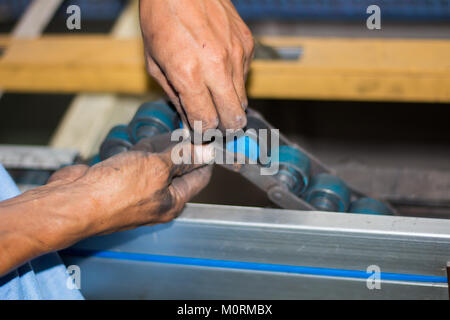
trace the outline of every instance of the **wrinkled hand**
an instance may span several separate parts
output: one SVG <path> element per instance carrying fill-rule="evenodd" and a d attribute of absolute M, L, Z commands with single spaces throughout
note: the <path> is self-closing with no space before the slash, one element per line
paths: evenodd
<path fill-rule="evenodd" d="M 208 184 L 212 171 L 212 166 L 198 165 L 174 164 L 171 158 L 172 148 L 157 154 L 148 152 L 145 139 L 135 147 L 137 150 L 119 154 L 91 167 L 79 165 L 64 168 L 54 173 L 47 186 L 76 182 L 80 188 L 74 190 L 81 190 L 94 200 L 95 206 L 94 210 L 85 210 L 91 213 L 87 217 L 83 212 L 77 213 L 78 218 L 87 223 L 86 229 L 89 236 L 114 232 L 137 227 L 143 225 L 163 223 L 168 222 L 177 217 L 186 203 Z M 213 158 L 212 147 L 205 147 L 209 154 L 205 153 L 205 161 L 209 161 Z M 189 144 L 194 154 L 195 148 L 199 149 L 201 146 L 194 147 Z"/>
<path fill-rule="evenodd" d="M 253 54 L 254 44 L 251 33 L 229 0 L 140 0 L 140 18 L 145 47 L 146 63 L 149 72 L 163 88 L 182 116 L 184 121 L 188 120 L 190 126 L 194 128 L 194 121 L 201 121 L 203 130 L 215 128 L 228 129 L 238 129 L 246 126 L 246 116 L 244 111 L 248 104 L 245 87 L 245 81 Z"/>
<path fill-rule="evenodd" d="M 152 147 L 144 141 L 137 146 L 137 150 L 123 153 L 115 156 L 92 167 L 77 165 L 64 168 L 54 173 L 46 185 L 28 191 L 16 197 L 0 202 L 0 277 L 27 261 L 43 254 L 65 248 L 87 237 L 124 230 L 144 225 L 168 222 L 178 215 L 186 202 L 207 185 L 211 175 L 211 166 L 193 165 L 175 165 L 171 159 L 172 150 L 178 152 L 177 146 L 160 153 L 151 153 Z M 205 152 L 203 159 L 208 162 L 213 159 L 213 150 L 209 147 L 209 152 Z M 199 145 L 193 148 L 189 143 L 184 150 L 193 150 L 198 154 Z"/>

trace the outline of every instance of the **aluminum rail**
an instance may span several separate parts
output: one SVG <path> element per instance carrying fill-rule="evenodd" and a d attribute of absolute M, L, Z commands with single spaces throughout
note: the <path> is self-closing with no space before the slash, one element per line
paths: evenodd
<path fill-rule="evenodd" d="M 44 146 L 7 145 L 0 145 L 0 162 L 5 168 L 22 169 L 47 170 L 56 170 L 65 165 L 73 164 L 78 155 L 77 151 L 73 149 L 51 148 Z"/>
<path fill-rule="evenodd" d="M 448 289 L 446 267 L 450 257 L 450 220 L 300 211 L 193 204 L 188 204 L 182 216 L 170 224 L 141 228 L 116 234 L 88 239 L 63 252 L 66 263 L 79 265 L 82 271 L 82 290 L 87 298 L 141 298 L 156 299 L 160 298 L 259 299 L 296 299 L 305 298 L 346 299 L 448 299 Z M 372 274 L 366 271 L 369 266 L 380 267 L 380 289 L 368 289 L 367 280 Z"/>

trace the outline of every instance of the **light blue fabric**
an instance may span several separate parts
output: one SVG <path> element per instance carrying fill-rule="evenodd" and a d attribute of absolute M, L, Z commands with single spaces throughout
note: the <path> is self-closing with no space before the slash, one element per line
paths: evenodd
<path fill-rule="evenodd" d="M 66 268 L 57 253 L 50 253 L 35 259 L 19 267 L 19 268 L 0 278 L 0 300 L 11 300 L 23 299 L 28 300 L 33 299 L 84 299 L 78 289 L 69 290 L 66 284 L 69 276 L 66 272 Z M 0 201 L 15 197 L 21 193 L 9 175 L 0 163 Z"/>

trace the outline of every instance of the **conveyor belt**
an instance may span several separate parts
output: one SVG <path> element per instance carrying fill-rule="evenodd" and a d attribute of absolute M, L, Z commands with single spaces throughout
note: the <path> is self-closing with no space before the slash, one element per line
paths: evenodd
<path fill-rule="evenodd" d="M 247 112 L 247 126 L 238 133 L 234 133 L 225 137 L 218 131 L 209 132 L 211 135 L 207 141 L 195 134 L 191 135 L 191 139 L 196 143 L 209 143 L 215 137 L 213 144 L 216 150 L 216 163 L 228 169 L 239 173 L 264 192 L 271 200 L 282 208 L 291 209 L 314 210 L 375 214 L 395 214 L 395 209 L 389 205 L 350 186 L 336 175 L 334 171 L 325 165 L 313 155 L 301 147 L 292 143 L 268 122 L 257 112 L 249 108 Z M 111 129 L 100 149 L 99 158 L 92 162 L 103 160 L 114 155 L 131 149 L 133 145 L 145 138 L 151 139 L 150 144 L 154 145 L 155 150 L 164 150 L 171 140 L 173 134 L 180 130 L 181 121 L 174 109 L 166 101 L 145 102 L 138 110 L 129 124 L 125 125 L 119 125 Z M 184 133 L 178 132 L 177 137 L 183 137 Z"/>

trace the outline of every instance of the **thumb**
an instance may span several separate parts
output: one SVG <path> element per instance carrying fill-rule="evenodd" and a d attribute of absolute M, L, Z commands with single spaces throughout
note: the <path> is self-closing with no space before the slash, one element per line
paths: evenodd
<path fill-rule="evenodd" d="M 174 178 L 169 186 L 166 190 L 167 196 L 171 201 L 170 206 L 171 209 L 165 214 L 165 221 L 169 221 L 177 217 L 181 212 L 185 204 L 207 186 L 212 175 L 213 166 L 209 165 L 194 170 L 181 176 Z"/>
<path fill-rule="evenodd" d="M 209 165 L 197 169 L 190 172 L 179 177 L 174 178 L 169 188 L 174 196 L 177 202 L 181 203 L 181 207 L 182 206 L 196 195 L 207 186 L 212 175 L 213 166 Z"/>

